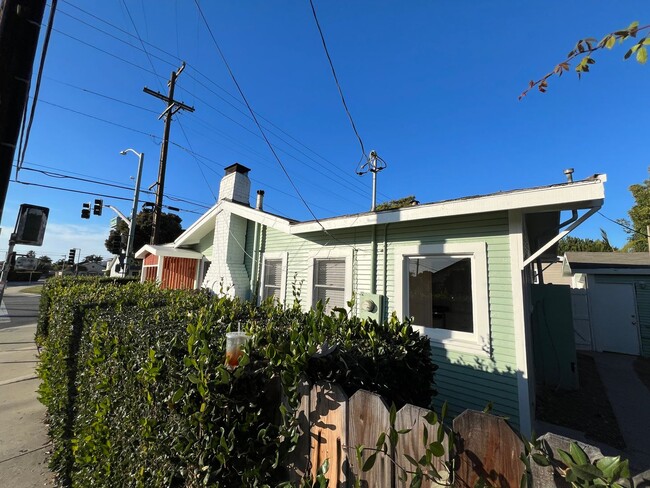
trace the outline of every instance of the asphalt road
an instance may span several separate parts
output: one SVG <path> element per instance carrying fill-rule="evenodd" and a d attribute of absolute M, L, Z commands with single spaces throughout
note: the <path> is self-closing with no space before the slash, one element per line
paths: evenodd
<path fill-rule="evenodd" d="M 40 295 L 19 292 L 25 287 L 13 285 L 6 289 L 3 301 L 0 305 L 0 486 L 15 488 L 30 488 L 38 486 L 52 486 L 52 476 L 47 467 L 49 444 L 47 433 L 47 427 L 44 423 L 45 408 L 37 399 L 38 378 L 35 373 L 38 357 L 38 352 L 34 340 Z"/>

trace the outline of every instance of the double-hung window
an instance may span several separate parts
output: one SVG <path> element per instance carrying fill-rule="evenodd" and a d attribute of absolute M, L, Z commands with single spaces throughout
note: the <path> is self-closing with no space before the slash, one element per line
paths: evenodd
<path fill-rule="evenodd" d="M 284 304 L 286 291 L 286 278 L 287 256 L 286 252 L 278 253 L 266 253 L 263 258 L 262 265 L 260 295 L 261 300 L 272 298 L 279 303 Z"/>
<path fill-rule="evenodd" d="M 351 297 L 352 267 L 353 254 L 351 249 L 327 249 L 310 254 L 311 268 L 308 285 L 310 295 L 308 299 L 309 306 L 313 307 L 320 301 L 324 304 L 326 314 L 330 312 L 335 308 L 347 308 L 347 302 Z"/>
<path fill-rule="evenodd" d="M 447 243 L 443 244 L 411 246 L 398 249 L 396 257 L 396 289 L 398 314 L 412 318 L 414 327 L 431 338 L 432 342 L 439 344 L 454 350 L 489 354 L 489 324 L 487 268 L 485 243 Z"/>

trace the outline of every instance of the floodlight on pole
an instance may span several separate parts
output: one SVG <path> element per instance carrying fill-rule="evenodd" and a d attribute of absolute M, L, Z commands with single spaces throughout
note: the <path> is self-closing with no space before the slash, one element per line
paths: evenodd
<path fill-rule="evenodd" d="M 127 263 L 126 268 L 128 272 L 133 259 L 133 249 L 135 236 L 136 220 L 137 211 L 139 199 L 139 195 L 141 180 L 144 158 L 144 153 L 139 153 L 133 149 L 129 148 L 119 152 L 122 155 L 126 155 L 128 151 L 138 156 L 139 161 L 135 184 L 133 203 L 131 215 L 131 222 L 126 250 Z"/>

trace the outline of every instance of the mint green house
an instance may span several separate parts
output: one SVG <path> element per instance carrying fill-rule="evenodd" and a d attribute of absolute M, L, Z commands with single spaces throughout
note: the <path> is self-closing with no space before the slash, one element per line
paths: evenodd
<path fill-rule="evenodd" d="M 175 249 L 197 261 L 194 285 L 256 301 L 271 297 L 286 305 L 294 302 L 296 289 L 303 307 L 309 308 L 319 300 L 327 301 L 327 308 L 344 307 L 354 298 L 352 313 L 381 320 L 395 312 L 399 317 L 412 317 L 415 328 L 430 339 L 435 362 L 440 366 L 436 378 L 440 401 L 447 400 L 454 414 L 466 408 L 482 409 L 490 401 L 496 413 L 509 417 L 511 424 L 530 435 L 534 409 L 534 378 L 531 337 L 529 292 L 534 271 L 546 254 L 554 254 L 557 241 L 599 209 L 603 203 L 605 175 L 596 175 L 586 180 L 420 205 L 388 211 L 370 212 L 305 222 L 291 220 L 263 211 L 263 192 L 258 191 L 257 205 L 251 207 L 249 169 L 237 164 L 228 167 L 221 183 L 218 202 L 164 250 L 165 255 L 173 255 Z M 560 222 L 560 214 L 567 211 L 573 215 L 565 222 Z M 138 257 L 157 252 L 153 245 Z"/>

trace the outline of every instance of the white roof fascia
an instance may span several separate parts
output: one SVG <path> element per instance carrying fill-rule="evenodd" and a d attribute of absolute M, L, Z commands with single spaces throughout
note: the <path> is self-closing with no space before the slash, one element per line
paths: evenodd
<path fill-rule="evenodd" d="M 222 201 L 221 204 L 223 209 L 229 211 L 234 214 L 244 218 L 263 225 L 283 232 L 289 234 L 291 233 L 291 222 L 288 220 L 265 212 L 257 209 L 226 201 Z"/>
<path fill-rule="evenodd" d="M 160 246 L 144 245 L 141 249 L 140 248 L 134 256 L 138 259 L 144 259 L 148 253 L 158 256 L 165 256 L 195 259 L 202 259 L 203 255 L 199 252 L 186 249 L 180 249 L 169 246 Z"/>
<path fill-rule="evenodd" d="M 348 216 L 301 223 L 291 224 L 291 234 L 299 234 L 344 228 L 365 226 L 469 214 L 519 209 L 547 208 L 566 209 L 593 208 L 602 205 L 604 200 L 604 184 L 607 176 L 603 174 L 593 181 L 583 181 L 565 185 L 522 190 L 484 196 L 423 205 L 382 212 Z"/>

